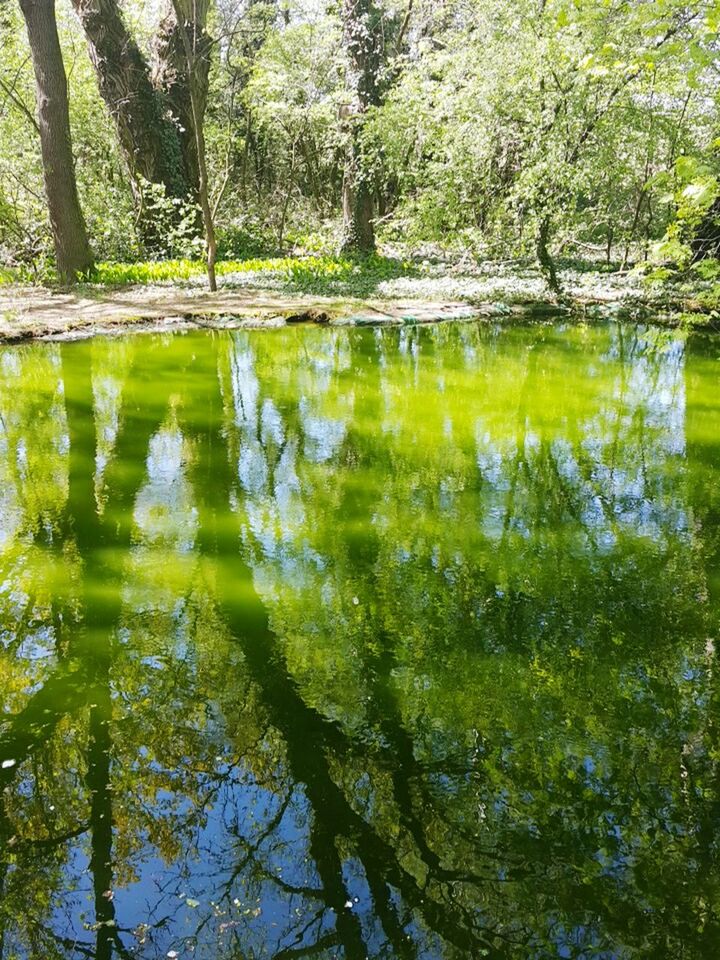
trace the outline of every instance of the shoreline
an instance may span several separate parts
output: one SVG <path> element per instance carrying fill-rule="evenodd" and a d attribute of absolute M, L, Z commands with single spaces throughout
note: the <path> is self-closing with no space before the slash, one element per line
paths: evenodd
<path fill-rule="evenodd" d="M 105 289 L 55 289 L 39 287 L 7 285 L 0 288 L 0 345 L 37 340 L 64 341 L 139 332 L 155 333 L 193 330 L 272 329 L 307 323 L 331 327 L 398 326 L 421 325 L 454 321 L 481 321 L 503 323 L 565 321 L 572 323 L 622 322 L 720 332 L 713 316 L 696 302 L 662 303 L 634 298 L 599 300 L 531 300 L 523 302 L 404 299 L 354 299 L 303 294 L 282 294 L 261 287 L 221 290 L 215 294 L 198 288 L 136 286 Z"/>

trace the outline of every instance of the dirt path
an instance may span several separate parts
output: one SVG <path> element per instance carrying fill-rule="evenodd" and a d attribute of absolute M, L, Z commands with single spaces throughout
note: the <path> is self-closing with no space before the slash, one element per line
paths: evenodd
<path fill-rule="evenodd" d="M 221 327 L 270 327 L 303 320 L 340 324 L 397 324 L 409 322 L 432 322 L 449 319 L 472 318 L 485 312 L 459 302 L 395 301 L 356 301 L 298 295 L 284 295 L 259 289 L 225 290 L 212 295 L 206 291 L 171 287 L 136 286 L 112 290 L 79 289 L 75 291 L 57 291 L 31 286 L 0 286 L 0 341 L 9 342 L 31 338 L 58 339 L 76 338 L 134 328 L 155 329 L 185 329 L 204 326 Z"/>

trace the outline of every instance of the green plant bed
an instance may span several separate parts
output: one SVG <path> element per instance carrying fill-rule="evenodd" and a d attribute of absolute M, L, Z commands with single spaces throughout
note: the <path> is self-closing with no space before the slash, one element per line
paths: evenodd
<path fill-rule="evenodd" d="M 415 272 L 411 262 L 377 255 L 361 259 L 327 256 L 250 258 L 241 260 L 221 260 L 216 265 L 216 272 L 219 278 L 226 278 L 231 287 L 233 276 L 237 275 L 239 286 L 247 281 L 249 274 L 262 274 L 264 280 L 273 280 L 276 285 L 303 292 L 363 296 L 371 294 L 382 281 L 402 276 L 411 276 Z M 116 262 L 100 262 L 84 280 L 88 285 L 118 286 L 182 282 L 202 279 L 207 267 L 202 260 L 179 259 L 130 263 Z M 0 284 L 34 282 L 37 277 L 25 268 L 1 268 Z M 50 283 L 56 282 L 55 274 L 51 273 L 46 277 Z"/>

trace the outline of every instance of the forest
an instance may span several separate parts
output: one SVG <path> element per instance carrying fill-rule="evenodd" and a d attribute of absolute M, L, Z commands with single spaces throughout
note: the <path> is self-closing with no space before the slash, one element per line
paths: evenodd
<path fill-rule="evenodd" d="M 133 0 L 0 0 L 0 280 L 54 282 L 169 279 L 206 269 L 211 290 L 226 263 L 309 257 L 317 274 L 369 269 L 388 276 L 427 264 L 531 264 L 552 294 L 562 294 L 564 268 L 573 265 L 698 292 L 713 306 L 720 269 L 720 144 L 718 125 L 718 47 L 720 4 L 698 0 L 336 0 L 174 0 L 148 4 Z"/>

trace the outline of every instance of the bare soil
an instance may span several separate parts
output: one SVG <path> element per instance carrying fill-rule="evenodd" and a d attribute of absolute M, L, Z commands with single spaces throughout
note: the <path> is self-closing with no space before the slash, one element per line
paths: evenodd
<path fill-rule="evenodd" d="M 9 342 L 27 339 L 72 339 L 133 329 L 159 330 L 204 327 L 222 328 L 283 326 L 287 323 L 309 322 L 347 325 L 423 323 L 454 319 L 471 319 L 485 312 L 461 302 L 403 301 L 359 301 L 298 295 L 285 295 L 258 289 L 222 290 L 215 294 L 187 288 L 142 286 L 104 289 L 51 290 L 39 286 L 0 286 L 0 341 Z"/>

